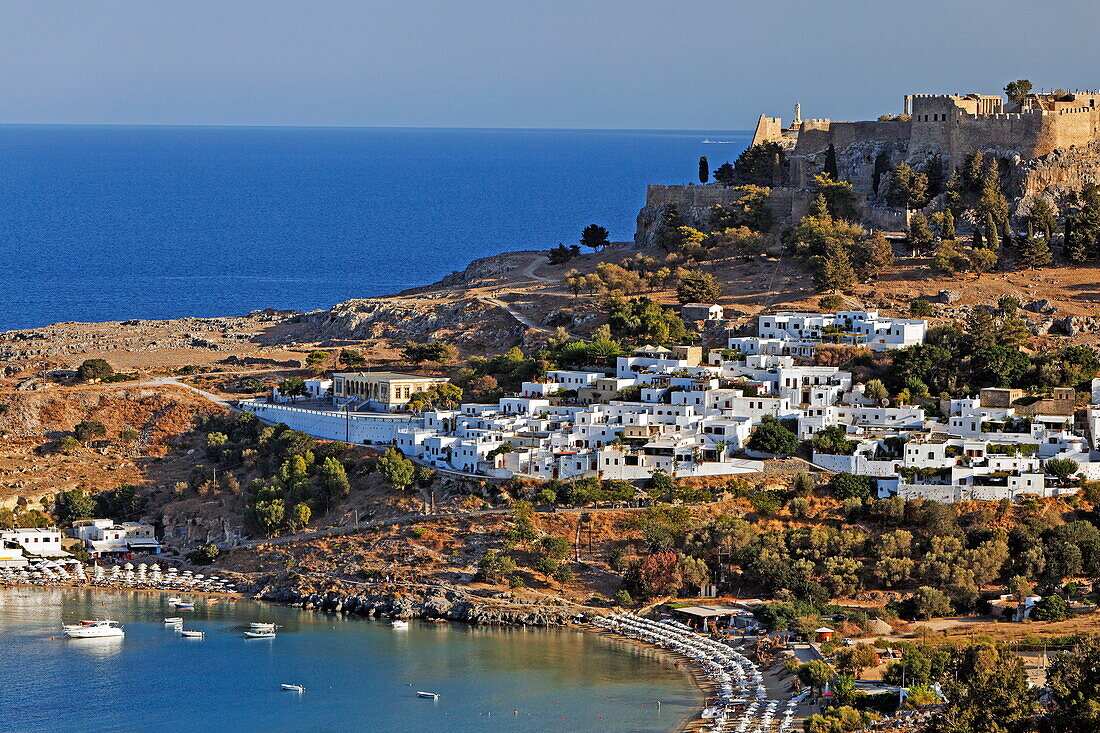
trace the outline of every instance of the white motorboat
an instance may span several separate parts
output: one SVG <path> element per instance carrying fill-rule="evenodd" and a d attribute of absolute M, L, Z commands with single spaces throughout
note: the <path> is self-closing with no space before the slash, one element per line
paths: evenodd
<path fill-rule="evenodd" d="M 70 638 L 76 639 L 91 638 L 120 637 L 124 636 L 124 631 L 122 626 L 117 621 L 103 620 L 88 624 L 82 624 L 78 626 L 67 626 L 63 628 L 64 634 Z"/>
<path fill-rule="evenodd" d="M 439 693 L 432 692 L 426 691 L 417 691 L 417 696 L 423 698 L 427 698 L 435 700 L 439 698 Z"/>
<path fill-rule="evenodd" d="M 395 629 L 408 629 L 409 625 L 408 621 L 404 620 L 394 620 L 391 625 Z"/>
<path fill-rule="evenodd" d="M 246 638 L 275 638 L 276 634 L 274 630 L 268 630 L 264 631 L 247 631 L 243 633 Z"/>
<path fill-rule="evenodd" d="M 250 625 L 250 629 L 254 631 L 274 631 L 276 627 L 275 623 L 259 622 L 251 622 Z"/>
<path fill-rule="evenodd" d="M 177 625 L 183 623 L 183 617 L 165 617 L 164 620 L 164 624 L 169 625 Z"/>
<path fill-rule="evenodd" d="M 185 630 L 179 629 L 179 635 L 184 638 L 196 638 L 200 639 L 204 638 L 204 632 L 196 630 Z"/>
<path fill-rule="evenodd" d="M 304 686 L 299 684 L 281 683 L 281 689 L 285 691 L 304 692 Z"/>

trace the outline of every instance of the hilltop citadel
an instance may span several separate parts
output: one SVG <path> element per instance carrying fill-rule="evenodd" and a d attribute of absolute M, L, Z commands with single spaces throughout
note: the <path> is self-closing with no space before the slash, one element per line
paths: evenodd
<path fill-rule="evenodd" d="M 1030 200 L 1041 194 L 1061 209 L 1075 205 L 1080 187 L 1100 179 L 1100 91 L 1058 91 L 1050 93 L 1029 93 L 1016 103 L 988 94 L 908 94 L 903 97 L 903 111 L 897 115 L 882 115 L 878 120 L 836 121 L 825 118 L 802 120 L 800 105 L 795 106 L 795 119 L 785 127 L 782 118 L 760 115 L 752 139 L 752 146 L 774 143 L 779 152 L 770 186 L 769 206 L 782 224 L 796 221 L 804 214 L 810 200 L 813 177 L 824 172 L 830 156 L 834 157 L 838 178 L 852 183 L 863 220 L 874 227 L 890 230 L 905 229 L 907 211 L 887 204 L 884 193 L 892 171 L 903 162 L 918 170 L 935 158 L 946 174 L 962 166 L 967 156 L 976 150 L 998 162 L 1007 195 L 1016 213 L 1026 208 Z M 727 186 L 717 184 L 649 187 L 646 207 L 639 216 L 637 240 L 640 245 L 651 243 L 656 214 L 662 205 L 675 204 L 688 223 L 701 221 L 715 205 L 728 204 L 741 195 Z M 934 200 L 928 208 L 939 208 Z"/>

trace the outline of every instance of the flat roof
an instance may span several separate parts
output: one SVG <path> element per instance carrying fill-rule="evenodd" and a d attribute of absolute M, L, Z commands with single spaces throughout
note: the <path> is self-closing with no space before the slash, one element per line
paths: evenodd
<path fill-rule="evenodd" d="M 731 615 L 746 615 L 752 613 L 743 608 L 730 606 L 697 606 L 677 608 L 671 609 L 675 612 L 702 618 Z"/>
<path fill-rule="evenodd" d="M 374 371 L 372 372 L 362 372 L 334 373 L 332 377 L 349 377 L 370 378 L 393 381 L 402 380 L 448 381 L 447 377 L 423 375 L 396 372 L 380 371 Z"/>

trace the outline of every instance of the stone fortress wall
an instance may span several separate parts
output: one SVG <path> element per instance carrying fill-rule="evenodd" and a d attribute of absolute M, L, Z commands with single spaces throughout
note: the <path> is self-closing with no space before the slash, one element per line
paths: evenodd
<path fill-rule="evenodd" d="M 941 158 L 949 171 L 961 165 L 969 153 L 978 149 L 1001 160 L 1007 183 L 1021 208 L 1036 195 L 1048 196 L 1059 207 L 1074 200 L 1084 183 L 1100 183 L 1100 93 L 1031 94 L 1013 111 L 1006 111 L 1006 102 L 998 95 L 964 94 L 910 94 L 903 97 L 905 117 L 871 121 L 835 121 L 825 118 L 802 119 L 797 105 L 795 121 L 785 128 L 781 118 L 760 115 L 751 144 L 776 142 L 787 151 L 783 186 L 771 188 L 769 203 L 781 227 L 798 220 L 807 210 L 814 176 L 822 173 L 829 148 L 835 150 L 839 177 L 851 182 L 865 221 L 873 227 L 894 230 L 905 229 L 908 216 L 906 211 L 886 206 L 881 195 L 890 170 L 904 161 L 918 167 L 934 155 Z M 686 224 L 705 227 L 713 206 L 737 200 L 739 193 L 716 184 L 648 187 L 646 207 L 639 213 L 636 243 L 641 246 L 650 242 L 663 207 L 675 204 Z"/>

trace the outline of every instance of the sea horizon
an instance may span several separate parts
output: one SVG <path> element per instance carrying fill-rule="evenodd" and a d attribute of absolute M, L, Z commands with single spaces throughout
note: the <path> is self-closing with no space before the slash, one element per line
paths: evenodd
<path fill-rule="evenodd" d="M 0 292 L 0 331 L 40 327 L 56 323 L 233 316 L 267 308 L 313 311 L 354 298 L 382 296 L 433 282 L 479 257 L 576 243 L 584 226 L 595 222 L 609 228 L 612 241 L 629 241 L 649 183 L 697 183 L 698 156 L 709 155 L 713 168 L 736 157 L 752 134 L 742 130 L 643 130 L 528 128 L 341 127 L 156 125 L 36 125 L 0 124 L 0 240 L 8 245 L 11 270 L 20 276 L 22 287 Z M 706 138 L 731 144 L 702 143 Z"/>

